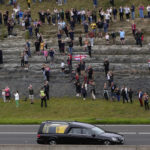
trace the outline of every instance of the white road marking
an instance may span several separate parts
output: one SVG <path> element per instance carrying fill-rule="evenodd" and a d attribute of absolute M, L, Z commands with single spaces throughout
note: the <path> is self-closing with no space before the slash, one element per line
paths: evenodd
<path fill-rule="evenodd" d="M 36 135 L 38 133 L 36 132 L 0 132 L 0 134 L 7 134 L 8 135 L 15 134 L 13 135 L 17 134 L 21 135 L 22 134 L 29 134 L 27 135 L 31 134 Z"/>
<path fill-rule="evenodd" d="M 128 135 L 136 135 L 136 132 L 119 132 L 119 134 Z"/>
<path fill-rule="evenodd" d="M 140 132 L 137 134 L 142 135 L 150 135 L 150 132 Z"/>

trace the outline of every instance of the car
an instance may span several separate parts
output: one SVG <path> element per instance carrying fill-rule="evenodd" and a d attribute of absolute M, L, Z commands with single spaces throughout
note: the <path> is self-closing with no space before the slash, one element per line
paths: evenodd
<path fill-rule="evenodd" d="M 85 123 L 77 122 L 56 121 L 44 121 L 46 122 L 42 122 L 38 131 L 37 136 L 37 143 L 40 144 L 48 144 L 52 145 L 59 144 L 79 144 L 94 145 L 98 145 L 102 144 L 105 145 L 124 144 L 124 136 L 116 133 L 111 132 L 107 132 L 100 128 L 94 125 L 89 124 Z"/>

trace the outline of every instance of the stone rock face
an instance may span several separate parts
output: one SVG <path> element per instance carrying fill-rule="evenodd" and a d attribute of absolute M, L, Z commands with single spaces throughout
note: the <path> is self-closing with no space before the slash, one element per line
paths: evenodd
<path fill-rule="evenodd" d="M 103 88 L 104 82 L 108 82 L 107 81 L 104 74 L 104 69 L 103 64 L 104 58 L 108 58 L 110 62 L 110 68 L 114 73 L 114 82 L 121 88 L 124 84 L 128 87 L 131 87 L 134 91 L 134 95 L 138 95 L 137 94 L 138 89 L 142 89 L 145 91 L 149 92 L 150 83 L 150 79 L 148 67 L 148 61 L 150 58 L 150 46 L 148 43 L 149 39 L 145 36 L 145 43 L 143 47 L 136 46 L 134 38 L 129 34 L 126 41 L 126 45 L 120 45 L 119 37 L 117 40 L 117 45 L 106 45 L 104 39 L 96 38 L 94 47 L 92 47 L 92 58 L 87 57 L 85 60 L 87 68 L 90 64 L 93 67 L 95 76 L 97 97 L 103 97 Z M 34 91 L 37 98 L 39 97 L 39 91 L 42 86 L 44 81 L 41 68 L 45 61 L 42 55 L 38 56 L 34 53 L 35 49 L 32 39 L 31 42 L 31 48 L 32 56 L 29 60 L 30 68 L 29 66 L 29 71 L 26 71 L 20 67 L 20 53 L 24 50 L 25 42 L 21 33 L 17 37 L 13 37 L 5 39 L 4 41 L 0 41 L 0 45 L 3 52 L 4 64 L 0 64 L 0 89 L 4 88 L 8 85 L 13 93 L 17 88 L 23 98 L 28 97 L 28 87 L 30 83 L 33 84 Z M 47 37 L 48 47 L 52 47 L 56 50 L 55 61 L 53 65 L 49 63 L 51 69 L 50 78 L 50 96 L 58 97 L 67 96 L 75 96 L 75 90 L 74 81 L 71 81 L 72 77 L 68 74 L 63 75 L 61 72 L 60 64 L 63 60 L 66 64 L 67 55 L 61 55 L 58 50 L 57 39 L 50 37 L 57 32 L 52 30 L 51 32 L 46 33 L 50 35 L 43 35 Z M 88 55 L 88 51 L 84 51 L 82 47 L 78 46 L 78 31 L 75 37 L 75 45 L 73 51 L 73 55 L 82 54 Z M 73 60 L 73 70 L 78 62 L 78 61 Z M 87 92 L 90 93 L 90 88 Z M 67 63 L 66 67 L 67 69 Z"/>

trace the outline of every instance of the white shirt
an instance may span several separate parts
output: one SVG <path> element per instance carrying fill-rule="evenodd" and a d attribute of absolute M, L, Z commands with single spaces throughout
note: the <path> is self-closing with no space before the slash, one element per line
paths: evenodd
<path fill-rule="evenodd" d="M 125 10 L 125 14 L 128 14 L 130 12 L 130 8 L 129 7 L 125 7 L 124 10 Z"/>
<path fill-rule="evenodd" d="M 108 20 L 110 19 L 110 14 L 108 13 L 105 14 L 105 19 Z"/>
<path fill-rule="evenodd" d="M 61 64 L 61 68 L 65 68 L 65 65 L 63 61 Z"/>
<path fill-rule="evenodd" d="M 20 94 L 16 93 L 14 94 L 16 102 L 18 99 L 19 101 L 19 95 Z"/>
<path fill-rule="evenodd" d="M 150 12 L 150 6 L 147 6 L 147 11 Z"/>
<path fill-rule="evenodd" d="M 109 40 L 109 36 L 108 33 L 105 37 L 106 40 Z"/>

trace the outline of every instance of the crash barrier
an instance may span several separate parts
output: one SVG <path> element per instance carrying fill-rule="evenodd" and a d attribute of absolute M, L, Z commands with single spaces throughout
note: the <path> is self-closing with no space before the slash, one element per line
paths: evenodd
<path fill-rule="evenodd" d="M 25 144 L 27 145 L 0 145 L 0 150 L 150 150 L 150 146 L 112 146 L 114 145 L 110 146 L 105 146 L 95 145 L 97 146 L 89 145 L 58 145 L 54 146 L 44 145 L 29 145 Z"/>

